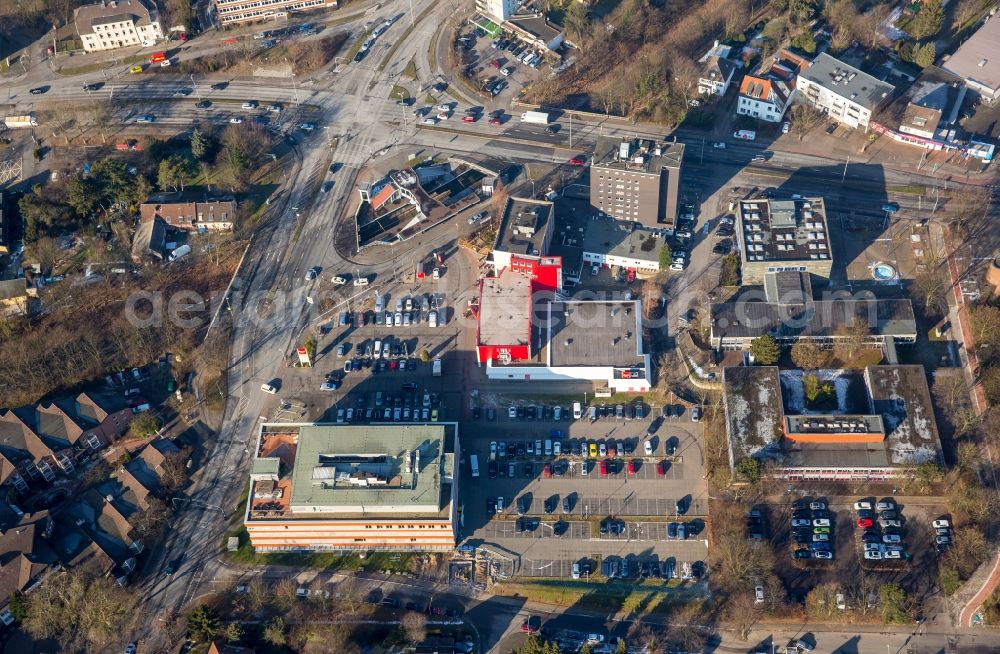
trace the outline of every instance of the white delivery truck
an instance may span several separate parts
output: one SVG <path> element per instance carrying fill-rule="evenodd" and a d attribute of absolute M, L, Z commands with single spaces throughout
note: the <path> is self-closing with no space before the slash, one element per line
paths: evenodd
<path fill-rule="evenodd" d="M 442 359 L 438 358 L 433 360 L 432 376 L 437 377 L 441 377 L 441 360 Z"/>
<path fill-rule="evenodd" d="M 524 111 L 521 116 L 521 123 L 528 123 L 546 125 L 549 123 L 549 114 L 545 112 L 533 111 Z"/>
<path fill-rule="evenodd" d="M 749 130 L 739 130 L 734 133 L 733 138 L 751 141 L 755 140 L 756 135 L 755 131 Z"/>
<path fill-rule="evenodd" d="M 29 115 L 15 116 L 9 116 L 5 117 L 4 122 L 7 127 L 12 129 L 15 128 L 24 128 L 36 126 L 38 125 L 36 118 L 30 114 Z"/>

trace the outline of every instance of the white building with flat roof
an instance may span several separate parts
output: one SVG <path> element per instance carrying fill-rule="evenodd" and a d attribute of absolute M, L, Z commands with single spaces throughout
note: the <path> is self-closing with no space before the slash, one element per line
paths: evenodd
<path fill-rule="evenodd" d="M 878 79 L 823 52 L 815 58 L 810 66 L 799 72 L 796 87 L 800 97 L 832 118 L 850 127 L 867 130 L 872 114 L 889 101 L 894 90 L 894 86 Z"/>

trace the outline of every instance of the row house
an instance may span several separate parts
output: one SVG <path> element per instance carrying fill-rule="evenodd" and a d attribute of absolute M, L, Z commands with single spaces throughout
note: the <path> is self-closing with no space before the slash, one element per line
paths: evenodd
<path fill-rule="evenodd" d="M 98 450 L 120 437 L 128 428 L 133 414 L 128 407 L 111 406 L 107 401 L 100 401 L 83 392 L 77 398 L 0 411 L 0 485 L 9 485 L 22 492 L 27 490 L 30 481 L 40 479 L 51 483 L 59 472 L 69 474 L 74 471 L 77 459 L 88 451 Z"/>

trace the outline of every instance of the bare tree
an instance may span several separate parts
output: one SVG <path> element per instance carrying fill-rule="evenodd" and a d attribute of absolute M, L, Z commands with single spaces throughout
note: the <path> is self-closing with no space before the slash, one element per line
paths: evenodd
<path fill-rule="evenodd" d="M 409 611 L 402 617 L 401 626 L 411 644 L 418 644 L 424 641 L 427 637 L 427 619 L 425 614 Z"/>

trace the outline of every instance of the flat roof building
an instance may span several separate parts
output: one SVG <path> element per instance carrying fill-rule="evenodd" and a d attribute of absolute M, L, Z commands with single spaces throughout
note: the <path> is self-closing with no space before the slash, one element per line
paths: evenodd
<path fill-rule="evenodd" d="M 894 85 L 880 81 L 872 76 L 825 53 L 820 53 L 809 66 L 798 73 L 797 90 L 802 98 L 832 118 L 850 127 L 867 130 L 871 115 L 891 99 Z"/>
<path fill-rule="evenodd" d="M 510 197 L 504 206 L 493 248 L 492 257 L 494 266 L 497 271 L 510 267 L 512 257 L 528 257 L 539 258 L 548 253 L 553 231 L 554 215 L 553 203 L 548 201 Z"/>
<path fill-rule="evenodd" d="M 803 340 L 808 340 L 824 347 L 831 347 L 854 337 L 852 327 L 857 324 L 866 325 L 867 335 L 862 338 L 861 346 L 882 349 L 892 363 L 895 358 L 895 346 L 916 343 L 917 329 L 911 301 L 907 299 L 878 299 L 873 296 L 841 296 L 834 294 L 828 299 L 814 300 L 808 273 L 802 271 L 766 272 L 762 299 L 758 289 L 750 290 L 726 302 L 712 305 L 710 343 L 715 349 L 748 351 L 752 341 L 759 336 L 770 335 L 783 345 L 790 345 Z"/>
<path fill-rule="evenodd" d="M 840 371 L 813 371 L 836 388 L 838 406 L 851 403 L 847 396 L 863 395 L 859 406 L 844 406 L 845 411 L 819 412 L 810 410 L 802 404 L 802 371 L 780 371 L 774 366 L 726 367 L 723 372 L 724 405 L 731 466 L 748 457 L 779 462 L 776 477 L 794 481 L 810 480 L 878 481 L 907 475 L 910 466 L 926 461 L 941 461 L 941 448 L 923 367 L 918 365 L 881 365 L 867 367 L 858 380 Z M 853 393 L 849 389 L 852 383 L 862 386 L 863 392 Z"/>
<path fill-rule="evenodd" d="M 622 139 L 615 137 L 598 137 L 590 169 L 590 202 L 596 208 L 618 220 L 635 222 L 650 228 L 660 229 L 673 227 L 677 217 L 681 167 L 685 145 L 675 142 L 661 142 L 648 139 Z"/>
<path fill-rule="evenodd" d="M 334 8 L 338 6 L 337 0 L 214 0 L 219 21 L 224 25 L 253 21 L 274 20 L 287 18 L 291 13 L 313 9 Z"/>
<path fill-rule="evenodd" d="M 1000 99 L 1000 25 L 1000 20 L 994 16 L 989 19 L 942 64 L 942 68 L 962 78 L 968 88 L 978 93 L 985 102 L 992 103 Z"/>
<path fill-rule="evenodd" d="M 637 227 L 634 223 L 619 221 L 599 215 L 591 218 L 588 222 L 582 244 L 584 264 L 597 265 L 604 267 L 621 267 L 641 275 L 654 275 L 660 271 L 660 253 L 666 242 L 660 232 Z"/>
<path fill-rule="evenodd" d="M 250 474 L 251 487 L 244 522 L 254 550 L 261 552 L 287 551 L 384 550 L 428 551 L 453 549 L 456 543 L 458 432 L 456 423 L 371 425 L 356 426 L 301 423 L 264 423 L 260 428 Z"/>
<path fill-rule="evenodd" d="M 739 228 L 737 234 L 744 284 L 762 284 L 766 272 L 787 270 L 806 271 L 823 278 L 829 278 L 832 267 L 833 254 L 829 234 L 824 199 L 815 197 L 783 200 L 761 198 L 741 201 L 739 208 Z"/>

